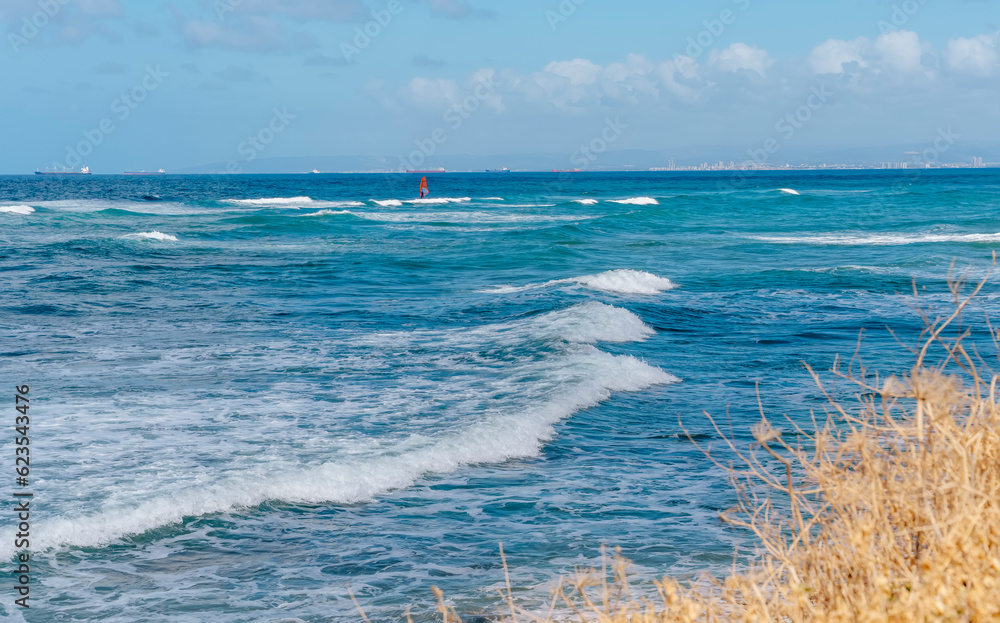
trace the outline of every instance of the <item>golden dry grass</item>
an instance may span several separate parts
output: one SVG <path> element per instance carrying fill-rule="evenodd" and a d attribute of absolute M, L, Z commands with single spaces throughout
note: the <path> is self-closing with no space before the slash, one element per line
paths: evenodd
<path fill-rule="evenodd" d="M 557 584 L 550 612 L 530 614 L 517 606 L 508 581 L 504 597 L 509 609 L 504 620 L 550 622 L 558 608 L 560 619 L 606 623 L 646 623 L 702 621 L 900 621 L 1000 621 L 1000 377 L 988 373 L 980 358 L 964 346 L 968 333 L 960 328 L 961 314 L 983 284 L 966 298 L 960 298 L 961 280 L 952 280 L 955 312 L 944 318 L 924 318 L 926 329 L 908 375 L 872 378 L 856 360 L 834 367 L 834 375 L 855 385 L 859 402 L 848 407 L 837 402 L 810 369 L 829 406 L 824 418 L 805 431 L 786 418 L 785 432 L 765 417 L 753 428 L 754 446 L 742 450 L 716 427 L 738 459 L 726 468 L 739 495 L 739 506 L 724 514 L 725 521 L 750 532 L 759 550 L 751 562 L 720 582 L 709 580 L 687 585 L 667 577 L 656 584 L 660 599 L 649 601 L 631 597 L 624 559 L 616 556 L 603 570 L 581 570 Z M 445 623 L 461 621 L 436 588 L 440 613 Z"/>

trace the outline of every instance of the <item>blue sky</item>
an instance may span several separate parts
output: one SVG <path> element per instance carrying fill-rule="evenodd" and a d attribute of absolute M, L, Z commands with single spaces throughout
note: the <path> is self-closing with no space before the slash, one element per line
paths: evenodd
<path fill-rule="evenodd" d="M 999 0 L 934 0 L 825 2 L 734 0 L 699 2 L 572 0 L 185 0 L 143 2 L 124 0 L 2 0 L 0 18 L 3 28 L 0 111 L 7 122 L 0 172 L 17 173 L 56 163 L 87 164 L 97 172 L 163 167 L 169 169 L 230 160 L 300 156 L 383 155 L 393 160 L 428 145 L 435 154 L 569 153 L 600 136 L 610 120 L 623 127 L 609 149 L 670 150 L 682 159 L 686 148 L 725 145 L 745 154 L 776 144 L 777 152 L 834 146 L 932 145 L 943 128 L 967 141 L 996 142 L 1000 137 Z M 365 28 L 376 36 L 358 38 Z"/>

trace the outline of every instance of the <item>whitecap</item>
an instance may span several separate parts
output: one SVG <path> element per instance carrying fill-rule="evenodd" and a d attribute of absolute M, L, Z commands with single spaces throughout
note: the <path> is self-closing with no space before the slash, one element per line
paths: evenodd
<path fill-rule="evenodd" d="M 395 199 L 390 199 L 386 200 L 372 200 L 372 202 L 382 207 L 400 207 L 403 205 L 402 201 Z"/>
<path fill-rule="evenodd" d="M 304 217 L 316 217 L 325 216 L 342 215 L 349 214 L 353 215 L 356 214 L 349 210 L 334 210 L 325 209 L 315 212 L 302 215 Z"/>
<path fill-rule="evenodd" d="M 154 231 L 150 232 L 143 232 L 125 235 L 123 238 L 128 239 L 136 239 L 155 240 L 165 242 L 167 241 L 172 242 L 177 242 L 178 240 L 176 236 L 170 234 L 166 234 L 158 231 Z"/>
<path fill-rule="evenodd" d="M 407 200 L 407 203 L 418 205 L 447 204 L 452 203 L 466 203 L 471 201 L 470 197 L 455 198 L 443 197 L 441 198 L 428 198 Z"/>
<path fill-rule="evenodd" d="M 24 205 L 4 205 L 0 207 L 0 213 L 7 213 L 12 214 L 27 215 L 35 212 L 35 210 L 32 206 Z"/>
<path fill-rule="evenodd" d="M 573 202 L 578 203 L 584 205 L 594 205 L 598 203 L 598 200 L 594 199 L 578 199 Z"/>
<path fill-rule="evenodd" d="M 284 197 L 270 198 L 242 199 L 231 199 L 225 201 L 237 205 L 258 206 L 275 206 L 290 205 L 307 204 L 313 202 L 313 198 L 302 196 L 304 197 L 296 197 L 282 198 Z"/>
<path fill-rule="evenodd" d="M 524 286 L 501 286 L 496 288 L 479 291 L 483 293 L 504 294 L 515 293 L 554 286 L 573 285 L 583 286 L 592 289 L 617 294 L 654 295 L 679 287 L 670 280 L 648 272 L 628 269 L 619 269 L 596 274 L 564 279 L 554 280 L 539 284 L 532 284 Z"/>
<path fill-rule="evenodd" d="M 927 243 L 977 243 L 1000 242 L 1000 233 L 984 234 L 971 234 L 861 234 L 851 235 L 847 234 L 808 236 L 757 236 L 749 238 L 760 241 L 781 244 L 808 244 L 828 246 L 892 246 Z"/>
<path fill-rule="evenodd" d="M 627 205 L 638 205 L 642 206 L 649 205 L 659 205 L 659 203 L 656 199 L 649 197 L 636 197 L 622 200 L 613 200 L 610 202 Z"/>
<path fill-rule="evenodd" d="M 779 191 L 785 194 L 794 195 L 800 195 L 801 193 L 794 189 L 786 188 L 780 188 Z"/>
<path fill-rule="evenodd" d="M 647 272 L 628 269 L 620 269 L 582 277 L 578 277 L 574 280 L 589 288 L 612 293 L 652 295 L 676 288 L 678 286 L 670 280 Z"/>
<path fill-rule="evenodd" d="M 32 525 L 32 547 L 39 552 L 68 547 L 99 547 L 122 538 L 182 522 L 185 518 L 237 511 L 273 501 L 289 504 L 351 504 L 367 502 L 391 491 L 408 488 L 427 474 L 446 474 L 471 465 L 498 464 L 509 460 L 537 456 L 545 443 L 554 437 L 556 423 L 580 411 L 600 404 L 616 392 L 632 392 L 679 382 L 678 378 L 633 356 L 611 354 L 597 349 L 595 342 L 629 342 L 647 339 L 654 331 L 632 312 L 601 303 L 592 302 L 526 319 L 462 329 L 366 334 L 352 339 L 370 352 L 410 347 L 414 353 L 425 350 L 421 345 L 433 342 L 435 352 L 448 345 L 462 352 L 478 352 L 484 344 L 519 345 L 542 339 L 553 344 L 542 357 L 527 357 L 511 364 L 503 378 L 480 397 L 497 402 L 475 418 L 463 417 L 460 424 L 444 428 L 439 435 L 411 434 L 378 445 L 363 439 L 347 451 L 312 462 L 296 462 L 294 452 L 273 456 L 263 452 L 258 462 L 221 473 L 183 478 L 165 486 L 114 491 L 105 502 L 89 502 L 91 510 L 58 516 L 49 515 Z M 0 529 L 0 558 L 13 554 L 13 529 Z M 439 366 L 454 361 L 446 357 L 429 360 Z M 520 392 L 520 399 L 511 401 L 508 396 Z"/>

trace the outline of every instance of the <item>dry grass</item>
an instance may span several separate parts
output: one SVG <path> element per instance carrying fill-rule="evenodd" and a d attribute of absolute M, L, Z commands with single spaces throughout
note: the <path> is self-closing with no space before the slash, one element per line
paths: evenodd
<path fill-rule="evenodd" d="M 784 433 L 763 415 L 753 430 L 755 445 L 741 450 L 716 426 L 738 460 L 726 466 L 741 503 L 723 516 L 726 521 L 751 532 L 759 549 L 753 561 L 720 582 L 708 580 L 690 586 L 668 578 L 656 583 L 660 598 L 654 602 L 631 597 L 624 560 L 617 556 L 603 570 L 582 570 L 558 583 L 549 613 L 531 614 L 518 608 L 507 580 L 508 621 L 552 621 L 557 610 L 583 623 L 643 623 L 685 621 L 1000 621 L 1000 377 L 987 373 L 983 362 L 963 344 L 969 333 L 961 329 L 961 313 L 984 284 L 963 299 L 960 280 L 951 280 L 956 310 L 948 317 L 930 319 L 923 311 L 926 328 L 911 371 L 904 376 L 871 377 L 855 357 L 845 368 L 838 362 L 833 374 L 856 386 L 859 403 L 846 408 L 833 398 L 815 373 L 810 372 L 829 402 L 826 417 L 807 432 L 786 418 Z M 447 622 L 461 621 L 436 588 L 441 616 Z"/>

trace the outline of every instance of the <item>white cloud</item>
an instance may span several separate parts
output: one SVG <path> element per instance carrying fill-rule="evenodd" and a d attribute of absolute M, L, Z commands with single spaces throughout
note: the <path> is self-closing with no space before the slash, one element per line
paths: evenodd
<path fill-rule="evenodd" d="M 998 60 L 998 55 L 996 47 L 996 36 L 980 35 L 973 38 L 959 38 L 949 40 L 943 54 L 944 59 L 949 69 L 957 72 L 983 76 L 989 75 L 997 68 Z"/>
<path fill-rule="evenodd" d="M 744 70 L 754 71 L 764 78 L 767 68 L 773 63 L 766 51 L 743 43 L 735 43 L 720 51 L 712 49 L 709 54 L 709 65 L 722 71 L 733 72 Z"/>
<path fill-rule="evenodd" d="M 680 101 L 689 103 L 694 101 L 698 98 L 703 82 L 699 72 L 699 66 L 696 60 L 688 56 L 681 55 L 670 61 L 660 64 L 656 69 L 656 74 L 664 91 Z"/>
<path fill-rule="evenodd" d="M 524 84 L 526 95 L 531 99 L 542 101 L 562 109 L 578 106 L 596 104 L 599 98 L 598 77 L 602 71 L 601 67 L 586 59 L 579 58 L 569 61 L 552 61 L 540 71 L 532 74 Z"/>
<path fill-rule="evenodd" d="M 564 61 L 552 62 L 547 65 L 543 71 L 544 74 L 567 79 L 570 85 L 575 86 L 593 84 L 596 80 L 601 71 L 601 67 L 586 59 L 577 58 L 571 61 Z"/>
<path fill-rule="evenodd" d="M 613 99 L 617 102 L 636 102 L 642 98 L 658 98 L 659 90 L 655 73 L 656 65 L 643 56 L 636 54 L 630 54 L 624 62 L 610 63 L 602 70 L 601 75 L 602 88 L 606 96 Z"/>
<path fill-rule="evenodd" d="M 436 79 L 421 77 L 416 77 L 403 88 L 403 95 L 408 101 L 417 106 L 433 111 L 445 110 L 455 105 L 460 100 L 460 91 L 456 81 L 448 79 Z"/>
<path fill-rule="evenodd" d="M 879 67 L 902 73 L 913 73 L 923 69 L 922 58 L 925 51 L 929 51 L 929 46 L 922 45 L 917 34 L 911 31 L 900 30 L 882 35 L 875 40 L 873 51 L 878 60 Z"/>
<path fill-rule="evenodd" d="M 520 73 L 512 69 L 488 70 L 497 85 L 493 110 L 568 112 L 577 117 L 631 109 L 637 114 L 710 110 L 714 106 L 727 106 L 736 101 L 766 109 L 800 105 L 801 96 L 821 81 L 838 80 L 845 102 L 848 97 L 874 104 L 890 88 L 896 96 L 901 88 L 913 88 L 911 101 L 916 103 L 943 89 L 926 89 L 947 76 L 939 67 L 983 75 L 998 69 L 997 39 L 989 35 L 950 41 L 946 50 L 936 50 L 913 31 L 899 30 L 871 39 L 860 37 L 853 40 L 830 39 L 813 49 L 806 60 L 773 59 L 766 50 L 744 43 L 734 43 L 724 48 L 706 51 L 704 64 L 682 54 L 669 61 L 657 61 L 636 53 L 604 65 L 585 58 L 551 61 L 534 72 Z M 396 93 L 399 104 L 416 105 L 426 109 L 443 110 L 468 96 L 476 75 L 455 81 L 425 78 L 416 79 Z M 760 79 L 748 81 L 732 79 L 738 72 L 750 72 Z M 810 78 L 804 74 L 811 70 L 821 78 Z"/>
<path fill-rule="evenodd" d="M 813 49 L 808 58 L 809 67 L 814 74 L 839 74 L 844 73 L 844 65 L 850 63 L 857 63 L 862 67 L 867 67 L 868 63 L 864 58 L 870 46 L 870 41 L 864 37 L 860 37 L 851 41 L 831 39 Z"/>

